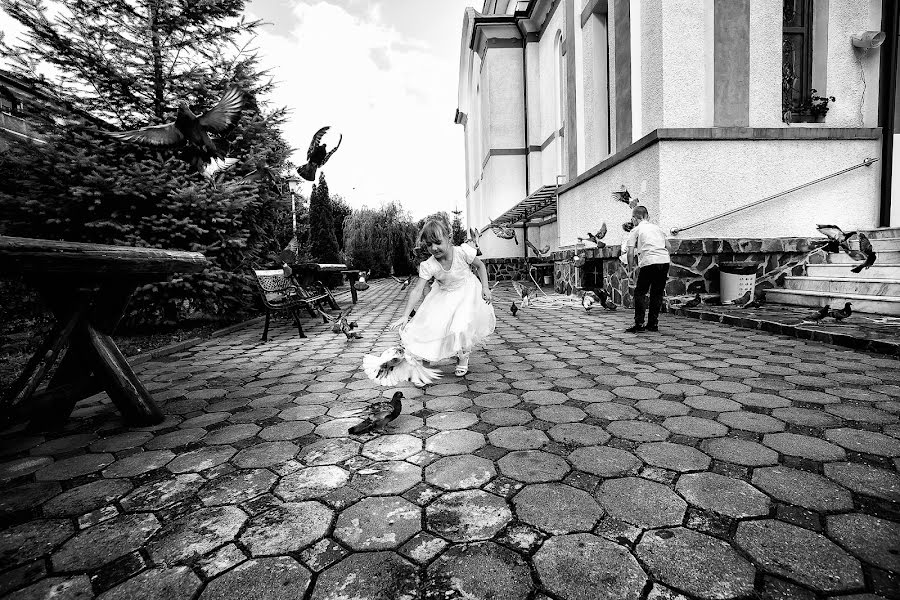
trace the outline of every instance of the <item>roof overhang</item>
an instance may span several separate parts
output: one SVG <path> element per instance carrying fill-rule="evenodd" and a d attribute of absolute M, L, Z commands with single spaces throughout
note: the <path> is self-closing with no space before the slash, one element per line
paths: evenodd
<path fill-rule="evenodd" d="M 483 232 L 493 226 L 500 225 L 511 226 L 523 224 L 528 221 L 542 220 L 557 215 L 557 192 L 560 186 L 556 185 L 547 185 L 536 190 L 482 229 Z"/>
<path fill-rule="evenodd" d="M 478 53 L 484 59 L 485 51 L 488 46 L 497 40 L 521 40 L 522 35 L 516 23 L 516 17 L 504 15 L 482 16 L 474 18 L 472 35 L 469 46 L 471 50 Z"/>

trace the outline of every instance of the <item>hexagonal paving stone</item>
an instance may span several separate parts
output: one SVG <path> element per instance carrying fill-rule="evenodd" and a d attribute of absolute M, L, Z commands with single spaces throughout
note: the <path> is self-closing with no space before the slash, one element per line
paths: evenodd
<path fill-rule="evenodd" d="M 586 533 L 553 537 L 545 543 L 535 555 L 533 561 L 539 577 L 549 591 L 568 600 L 596 600 L 602 598 L 621 600 L 637 600 L 647 580 L 646 575 L 632 555 L 624 548 L 600 537 Z"/>
<path fill-rule="evenodd" d="M 766 571 L 798 582 L 820 592 L 827 592 L 858 589 L 864 584 L 860 563 L 835 544 L 820 534 L 776 520 L 740 521 L 734 541 Z"/>
<path fill-rule="evenodd" d="M 558 442 L 574 446 L 594 446 L 607 443 L 611 436 L 600 427 L 581 423 L 564 423 L 553 426 L 548 432 L 549 436 Z"/>
<path fill-rule="evenodd" d="M 687 508 L 687 503 L 664 485 L 636 477 L 606 480 L 597 491 L 597 499 L 611 516 L 642 528 L 649 528 L 680 524 Z"/>
<path fill-rule="evenodd" d="M 115 459 L 112 454 L 106 453 L 102 454 L 86 454 L 51 462 L 48 457 L 22 459 L 40 461 L 39 468 L 35 473 L 35 479 L 39 481 L 54 480 L 69 480 L 98 471 L 113 463 Z M 20 476 L 19 472 L 13 476 Z M 34 469 L 27 471 L 32 473 Z"/>
<path fill-rule="evenodd" d="M 34 482 L 17 486 L 13 488 L 4 488 L 4 492 L 0 497 L 0 514 L 32 509 L 52 498 L 61 494 L 62 488 L 58 482 Z M 53 516 L 45 512 L 44 516 Z"/>
<path fill-rule="evenodd" d="M 109 480 L 95 480 L 68 490 L 43 504 L 42 509 L 45 516 L 78 516 L 94 510 L 120 498 L 129 492 L 133 486 L 127 479 L 111 479 Z"/>
<path fill-rule="evenodd" d="M 89 577 L 82 575 L 70 578 L 56 577 L 49 577 L 6 596 L 4 596 L 5 600 L 42 600 L 46 599 L 61 600 L 91 600 L 94 596 Z"/>
<path fill-rule="evenodd" d="M 145 449 L 150 450 L 172 449 L 196 442 L 208 434 L 204 428 L 192 428 L 178 429 L 169 433 L 154 437 L 144 444 Z"/>
<path fill-rule="evenodd" d="M 422 472 L 421 468 L 402 461 L 388 461 L 374 463 L 354 473 L 351 482 L 351 486 L 360 492 L 367 495 L 382 495 L 401 494 L 422 480 Z"/>
<path fill-rule="evenodd" d="M 0 569 L 5 569 L 40 557 L 71 536 L 74 532 L 74 526 L 67 520 L 59 519 L 57 520 L 38 520 L 12 526 L 0 531 Z"/>
<path fill-rule="evenodd" d="M 751 485 L 743 481 L 714 473 L 683 474 L 679 479 L 675 490 L 692 505 L 697 506 L 705 510 L 735 518 L 741 518 L 765 515 L 769 510 L 769 498 Z"/>
<path fill-rule="evenodd" d="M 252 469 L 250 470 L 241 470 L 223 475 L 208 481 L 200 490 L 199 497 L 205 506 L 214 506 L 230 504 L 238 504 L 269 491 L 277 478 L 273 473 L 264 469 Z"/>
<path fill-rule="evenodd" d="M 521 520 L 551 534 L 560 534 L 591 531 L 599 518 L 603 515 L 603 510 L 587 492 L 559 483 L 528 485 L 515 496 L 513 501 L 516 508 L 516 513 Z"/>
<path fill-rule="evenodd" d="M 528 596 L 532 588 L 531 577 L 527 564 L 513 551 L 492 542 L 479 542 L 474 544 L 453 546 L 429 566 L 425 583 L 424 600 L 444 600 L 448 598 L 463 598 L 501 600 L 519 600 Z"/>
<path fill-rule="evenodd" d="M 311 573 L 293 558 L 281 556 L 246 561 L 209 582 L 199 600 L 229 600 L 233 599 L 252 600 L 293 600 L 303 597 L 309 587 Z"/>
<path fill-rule="evenodd" d="M 498 461 L 498 465 L 503 474 L 516 480 L 528 483 L 555 481 L 561 480 L 570 469 L 565 460 L 555 455 L 539 451 L 528 450 L 510 452 Z"/>
<path fill-rule="evenodd" d="M 755 568 L 724 541 L 683 527 L 670 528 L 646 533 L 636 548 L 637 555 L 655 577 L 666 584 L 700 598 L 723 599 L 747 596 L 752 593 L 754 586 Z"/>
<path fill-rule="evenodd" d="M 508 393 L 489 393 L 480 395 L 474 398 L 474 403 L 479 406 L 492 409 L 499 408 L 510 408 L 522 402 L 516 395 Z"/>
<path fill-rule="evenodd" d="M 171 568 L 156 568 L 145 571 L 107 591 L 98 598 L 102 600 L 151 600 L 161 598 L 188 598 L 194 595 L 201 585 L 200 579 L 187 567 L 182 566 Z"/>
<path fill-rule="evenodd" d="M 117 460 L 104 470 L 102 474 L 107 478 L 132 477 L 153 471 L 167 465 L 176 455 L 169 450 L 157 450 L 137 453 Z"/>
<path fill-rule="evenodd" d="M 745 466 L 757 466 L 774 465 L 778 463 L 778 453 L 758 443 L 736 438 L 724 437 L 705 441 L 703 447 L 704 451 L 717 460 Z"/>
<path fill-rule="evenodd" d="M 642 465 L 641 461 L 631 453 L 624 450 L 602 446 L 591 446 L 576 449 L 567 457 L 575 469 L 604 477 L 613 477 L 636 472 Z"/>
<path fill-rule="evenodd" d="M 737 411 L 741 409 L 742 405 L 729 399 L 712 396 L 698 395 L 685 398 L 684 404 L 693 408 L 713 412 Z"/>
<path fill-rule="evenodd" d="M 251 518 L 246 529 L 241 534 L 239 540 L 248 549 L 252 556 L 283 554 L 298 551 L 324 537 L 328 530 L 333 514 L 331 510 L 316 501 L 280 504 Z"/>
<path fill-rule="evenodd" d="M 785 430 L 785 423 L 767 415 L 756 413 L 741 411 L 725 412 L 720 414 L 717 420 L 730 428 L 759 433 L 772 433 Z"/>
<path fill-rule="evenodd" d="M 455 411 L 439 413 L 429 416 L 426 420 L 427 426 L 442 431 L 446 430 L 463 429 L 471 426 L 478 422 L 478 417 L 471 413 Z"/>
<path fill-rule="evenodd" d="M 833 461 L 845 459 L 845 451 L 840 447 L 818 438 L 790 433 L 774 433 L 763 436 L 763 444 L 783 454 L 791 456 L 797 456 L 811 460 L 822 461 Z"/>
<path fill-rule="evenodd" d="M 698 438 L 703 438 L 720 437 L 726 435 L 728 431 L 727 427 L 712 420 L 688 416 L 680 416 L 678 417 L 669 417 L 663 422 L 663 426 L 673 433 Z"/>
<path fill-rule="evenodd" d="M 635 408 L 646 414 L 650 414 L 664 417 L 685 415 L 689 413 L 689 408 L 682 403 L 669 400 L 660 400 L 641 400 L 635 404 Z"/>
<path fill-rule="evenodd" d="M 839 424 L 840 420 L 831 415 L 820 410 L 816 410 L 805 408 L 792 407 L 788 408 L 779 408 L 772 411 L 772 416 L 783 421 L 796 425 L 812 427 L 831 427 Z"/>
<path fill-rule="evenodd" d="M 857 513 L 852 514 L 830 515 L 826 517 L 828 532 L 831 538 L 863 560 L 881 569 L 900 574 L 900 524 L 868 515 Z"/>
<path fill-rule="evenodd" d="M 864 430 L 848 428 L 840 428 L 836 429 L 830 429 L 825 432 L 826 439 L 852 451 L 888 457 L 895 457 L 900 456 L 900 440 L 875 432 Z"/>
<path fill-rule="evenodd" d="M 484 436 L 480 433 L 468 430 L 451 430 L 440 432 L 428 438 L 425 443 L 425 450 L 432 453 L 446 456 L 449 455 L 468 454 L 476 451 L 485 445 L 486 442 Z"/>
<path fill-rule="evenodd" d="M 446 493 L 426 507 L 426 522 L 428 529 L 441 536 L 455 542 L 466 542 L 490 539 L 512 520 L 512 513 L 503 499 L 481 490 L 469 490 Z"/>
<path fill-rule="evenodd" d="M 134 515 L 121 515 L 81 531 L 68 541 L 52 555 L 52 564 L 56 571 L 68 571 L 92 570 L 140 548 L 160 527 L 159 521 L 151 514 L 138 514 Z"/>
<path fill-rule="evenodd" d="M 636 453 L 642 460 L 654 466 L 680 472 L 697 471 L 707 469 L 711 462 L 710 457 L 692 447 L 668 442 L 643 443 L 637 448 Z"/>
<path fill-rule="evenodd" d="M 610 423 L 606 428 L 609 433 L 617 437 L 627 440 L 641 442 L 662 441 L 668 438 L 670 434 L 668 430 L 656 424 L 642 421 L 632 420 L 622 420 Z"/>
<path fill-rule="evenodd" d="M 299 449 L 296 445 L 290 442 L 282 441 L 280 442 L 264 442 L 242 449 L 231 461 L 240 468 L 262 468 L 277 465 L 292 459 L 298 453 Z"/>
<path fill-rule="evenodd" d="M 223 507 L 207 508 L 191 512 L 165 525 L 147 544 L 147 549 L 155 562 L 169 564 L 189 561 L 193 558 L 203 555 L 224 543 L 232 540 L 247 519 L 247 515 L 237 507 L 227 506 Z"/>
<path fill-rule="evenodd" d="M 378 552 L 354 553 L 329 568 L 319 576 L 312 593 L 311 600 L 349 600 L 353 599 L 378 600 L 414 600 L 418 597 L 419 579 L 416 566 L 393 552 L 384 551 Z"/>
<path fill-rule="evenodd" d="M 174 473 L 185 473 L 192 472 L 197 473 L 217 466 L 227 461 L 238 452 L 231 446 L 225 445 L 217 446 L 205 447 L 179 454 L 179 455 L 166 465 L 166 469 Z"/>
<path fill-rule="evenodd" d="M 773 497 L 784 502 L 816 511 L 829 512 L 849 510 L 853 505 L 850 492 L 818 474 L 782 466 L 759 468 L 754 471 L 752 480 L 755 485 Z"/>
<path fill-rule="evenodd" d="M 518 450 L 539 449 L 549 442 L 547 435 L 541 430 L 519 426 L 513 427 L 499 427 L 490 433 L 488 437 L 492 445 L 511 450 Z"/>
<path fill-rule="evenodd" d="M 342 439 L 323 439 L 303 447 L 297 458 L 304 463 L 312 466 L 338 464 L 360 453 L 362 443 L 352 440 L 344 438 Z"/>
<path fill-rule="evenodd" d="M 288 421 L 286 422 L 277 424 L 266 427 L 259 433 L 259 437 L 266 441 L 286 441 L 293 440 L 311 433 L 315 428 L 311 423 L 304 421 Z"/>
<path fill-rule="evenodd" d="M 609 402 L 600 402 L 588 405 L 585 409 L 588 414 L 597 418 L 611 421 L 636 418 L 641 414 L 633 407 L 611 401 Z"/>
<path fill-rule="evenodd" d="M 343 511 L 337 521 L 334 536 L 355 551 L 395 549 L 421 530 L 421 508 L 402 498 L 395 497 L 366 498 Z"/>
<path fill-rule="evenodd" d="M 90 446 L 91 452 L 116 452 L 140 446 L 153 438 L 153 434 L 150 432 L 133 431 L 102 439 L 93 442 Z M 43 454 L 40 449 L 48 444 L 42 444 L 30 452 L 33 454 Z M 90 439 L 95 439 L 95 435 L 91 434 L 87 436 Z M 58 453 L 55 451 L 50 451 L 45 454 L 53 454 Z"/>
<path fill-rule="evenodd" d="M 497 475 L 492 461 L 479 457 L 470 455 L 444 457 L 425 467 L 425 480 L 429 483 L 445 490 L 459 490 L 480 487 Z"/>
<path fill-rule="evenodd" d="M 255 424 L 249 423 L 233 425 L 227 426 L 210 431 L 204 438 L 204 443 L 208 445 L 231 444 L 257 435 L 261 428 Z"/>
<path fill-rule="evenodd" d="M 192 496 L 204 484 L 205 480 L 202 476 L 195 474 L 185 474 L 148 483 L 134 490 L 120 501 L 122 508 L 128 512 L 150 512 L 165 509 Z"/>
<path fill-rule="evenodd" d="M 900 502 L 900 474 L 867 465 L 845 462 L 824 464 L 824 473 L 828 478 L 845 487 L 857 493 L 894 502 Z"/>
<path fill-rule="evenodd" d="M 327 466 L 317 466 L 304 468 L 283 477 L 275 490 L 275 494 L 286 501 L 293 502 L 318 498 L 346 485 L 351 475 L 345 470 L 337 466 L 329 465 Z"/>
<path fill-rule="evenodd" d="M 375 460 L 401 460 L 409 457 L 421 451 L 423 446 L 422 440 L 413 436 L 406 434 L 398 434 L 394 435 L 383 435 L 367 442 L 363 446 L 362 451 L 362 455 Z"/>
<path fill-rule="evenodd" d="M 564 404 L 570 397 L 560 392 L 543 390 L 526 392 L 522 397 L 523 401 L 542 406 Z"/>
<path fill-rule="evenodd" d="M 521 425 L 527 423 L 533 419 L 532 414 L 524 410 L 509 408 L 502 408 L 500 409 L 488 409 L 479 414 L 479 418 L 482 422 L 500 426 L 510 426 Z"/>
<path fill-rule="evenodd" d="M 586 417 L 586 413 L 582 410 L 575 407 L 560 405 L 551 405 L 549 406 L 542 406 L 534 410 L 533 413 L 536 418 L 552 423 L 572 423 L 581 421 Z"/>

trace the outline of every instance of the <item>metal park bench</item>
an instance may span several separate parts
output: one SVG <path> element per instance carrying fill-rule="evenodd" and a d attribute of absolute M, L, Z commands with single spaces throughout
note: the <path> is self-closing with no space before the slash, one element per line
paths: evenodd
<path fill-rule="evenodd" d="M 209 264 L 201 253 L 67 242 L 0 236 L 0 274 L 21 276 L 38 290 L 56 318 L 55 326 L 27 364 L 24 371 L 0 400 L 0 422 L 7 422 L 19 412 L 31 418 L 32 428 L 57 429 L 65 423 L 78 401 L 104 390 L 129 424 L 152 425 L 163 421 L 163 415 L 111 337 L 138 286 L 157 281 L 172 273 L 201 271 Z M 69 347 L 45 390 L 37 394 L 37 389 L 66 345 Z"/>
<path fill-rule="evenodd" d="M 318 316 L 315 308 L 321 309 L 321 302 L 332 299 L 329 293 L 309 292 L 295 280 L 284 275 L 284 271 L 280 269 L 275 270 L 254 270 L 256 281 L 266 310 L 264 330 L 262 338 L 263 342 L 267 341 L 267 336 L 270 323 L 270 316 L 272 311 L 287 311 L 294 319 L 301 338 L 306 338 L 297 309 L 304 308 L 314 317 Z"/>

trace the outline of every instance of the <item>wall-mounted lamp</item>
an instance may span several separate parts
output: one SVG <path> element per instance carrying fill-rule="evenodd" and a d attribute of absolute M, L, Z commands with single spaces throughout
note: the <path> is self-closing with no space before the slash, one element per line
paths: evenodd
<path fill-rule="evenodd" d="M 884 42 L 886 38 L 886 33 L 879 31 L 865 31 L 851 35 L 851 42 L 853 46 L 866 49 L 871 49 L 880 47 Z"/>

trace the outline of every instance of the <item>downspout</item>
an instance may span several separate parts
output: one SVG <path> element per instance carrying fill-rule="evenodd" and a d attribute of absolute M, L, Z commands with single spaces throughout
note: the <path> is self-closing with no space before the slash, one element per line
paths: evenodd
<path fill-rule="evenodd" d="M 530 194 L 529 148 L 529 130 L 528 123 L 529 119 L 528 108 L 527 59 L 527 34 L 523 29 L 521 25 L 521 18 L 516 18 L 516 25 L 522 38 L 523 62 L 523 96 L 524 118 L 525 170 L 525 185 L 526 197 Z M 527 218 L 523 224 L 523 249 L 527 264 L 528 252 L 527 237 Z"/>
<path fill-rule="evenodd" d="M 882 129 L 881 189 L 879 226 L 886 227 L 891 225 L 890 219 L 892 200 L 892 166 L 893 162 L 897 81 L 898 35 L 900 31 L 900 11 L 895 0 L 882 0 L 883 19 L 882 28 L 887 37 L 881 51 L 879 118 L 878 124 Z"/>

